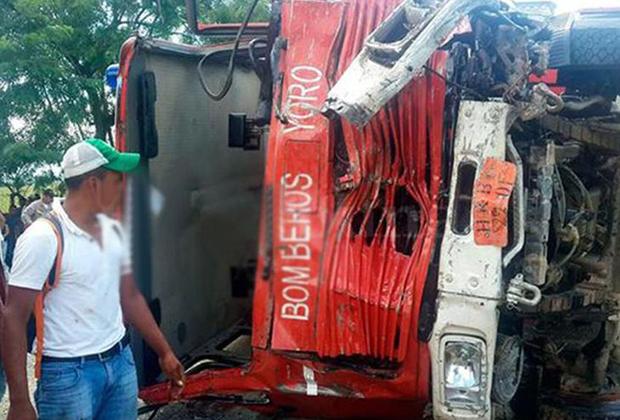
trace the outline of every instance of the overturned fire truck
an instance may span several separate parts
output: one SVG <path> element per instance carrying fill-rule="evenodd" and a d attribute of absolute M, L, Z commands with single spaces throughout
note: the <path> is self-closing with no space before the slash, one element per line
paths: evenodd
<path fill-rule="evenodd" d="M 210 400 L 271 415 L 324 418 L 612 418 L 620 415 L 620 259 L 616 258 L 620 212 L 620 110 L 616 96 L 620 91 L 620 11 L 588 10 L 556 17 L 546 11 L 544 2 L 517 5 L 493 0 L 273 0 L 270 23 L 249 23 L 256 1 L 240 25 L 207 25 L 197 22 L 198 4 L 187 1 L 190 26 L 203 36 L 235 38 L 235 42 L 192 46 L 132 37 L 122 46 L 117 104 L 117 147 L 142 153 L 142 170 L 132 183 L 124 211 L 131 221 L 135 274 L 160 325 L 182 358 L 189 374 L 182 401 Z M 169 385 L 158 381 L 153 354 L 134 338 L 146 412 L 170 403 Z"/>

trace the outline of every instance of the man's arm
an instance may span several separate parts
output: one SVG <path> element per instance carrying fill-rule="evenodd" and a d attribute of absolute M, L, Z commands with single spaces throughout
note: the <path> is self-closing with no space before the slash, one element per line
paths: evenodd
<path fill-rule="evenodd" d="M 43 287 L 46 278 L 53 264 L 56 254 L 57 239 L 51 227 L 47 223 L 35 224 L 19 238 L 16 245 L 12 269 L 8 279 L 9 285 L 6 305 L 3 312 L 3 327 L 0 343 L 1 353 L 9 387 L 10 403 L 9 420 L 35 419 L 36 415 L 29 398 L 28 384 L 26 373 L 26 329 L 36 297 Z"/>
<path fill-rule="evenodd" d="M 36 419 L 36 415 L 30 400 L 26 370 L 26 358 L 27 346 L 26 328 L 38 291 L 10 286 L 8 293 L 8 300 L 3 312 L 3 319 L 2 338 L 0 344 L 3 363 L 9 387 L 10 405 L 8 420 Z"/>
<path fill-rule="evenodd" d="M 123 275 L 121 283 L 121 303 L 124 317 L 143 337 L 148 344 L 158 355 L 161 368 L 164 373 L 172 382 L 173 388 L 172 393 L 175 398 L 179 396 L 183 388 L 185 379 L 183 366 L 178 360 L 164 336 L 155 321 L 145 299 L 135 284 L 134 278 L 130 275 Z"/>

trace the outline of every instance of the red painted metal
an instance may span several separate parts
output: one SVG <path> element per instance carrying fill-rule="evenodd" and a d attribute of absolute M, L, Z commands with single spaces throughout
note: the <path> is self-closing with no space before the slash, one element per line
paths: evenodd
<path fill-rule="evenodd" d="M 386 360 L 403 361 L 408 352 L 419 353 L 418 342 L 410 347 L 409 334 L 416 330 L 417 314 L 436 232 L 437 215 L 436 208 L 441 160 L 441 138 L 429 143 L 427 136 L 427 126 L 436 124 L 428 116 L 428 100 L 439 101 L 437 108 L 443 110 L 443 93 L 437 86 L 428 86 L 428 78 L 417 79 L 382 111 L 361 131 L 343 121 L 344 140 L 351 164 L 354 187 L 349 191 L 333 216 L 323 257 L 317 335 L 319 355 L 331 357 L 361 355 Z M 386 17 L 395 4 L 381 3 L 380 7 L 369 7 L 365 2 L 351 4 L 347 23 L 366 24 L 364 30 L 348 31 L 345 36 L 337 73 L 342 73 L 357 54 L 371 28 Z M 411 223 L 397 224 L 397 215 L 409 212 L 413 206 L 419 210 L 420 220 L 416 239 L 397 246 L 398 237 L 409 235 L 415 227 Z"/>
<path fill-rule="evenodd" d="M 543 75 L 539 76 L 531 74 L 529 78 L 529 82 L 534 84 L 539 83 L 544 83 L 550 85 L 550 89 L 555 93 L 559 95 L 564 95 L 566 92 L 566 88 L 561 86 L 557 85 L 559 77 L 559 71 L 556 69 L 548 69 Z"/>
<path fill-rule="evenodd" d="M 445 80 L 430 72 L 415 80 L 361 131 L 345 122 L 330 122 L 317 112 L 332 84 L 360 50 L 366 37 L 399 2 L 395 0 L 352 0 L 344 3 L 325 0 L 283 1 L 281 36 L 288 41 L 278 63 L 282 79 L 276 87 L 266 166 L 259 253 L 253 312 L 253 355 L 250 365 L 237 369 L 207 370 L 189 377 L 183 398 L 266 395 L 270 403 L 251 407 L 269 413 L 289 406 L 291 415 L 332 418 L 418 418 L 429 398 L 430 364 L 427 345 L 416 339 L 423 290 L 436 240 L 438 203 L 441 171 Z M 141 396 L 147 403 L 160 404 L 169 401 L 169 386 L 164 384 L 142 390 Z M 445 74 L 446 54 L 438 51 L 429 64 L 438 74 Z M 348 160 L 349 174 L 334 176 L 335 161 Z M 415 208 L 420 221 L 407 225 L 400 216 Z M 311 372 L 319 394 L 313 397 L 305 371 Z M 334 153 L 339 144 L 347 157 Z M 382 363 L 389 367 L 370 369 Z"/>
<path fill-rule="evenodd" d="M 406 419 L 420 418 L 428 399 L 427 384 L 417 383 L 417 378 L 404 368 L 394 373 L 394 378 L 375 376 L 350 369 L 335 369 L 334 366 L 307 359 L 296 359 L 270 351 L 256 350 L 253 355 L 253 361 L 248 367 L 239 369 L 210 370 L 188 377 L 183 399 L 212 397 L 222 399 L 236 397 L 255 398 L 258 393 L 267 395 L 270 401 L 265 404 L 245 404 L 251 409 L 266 413 L 286 412 L 290 416 L 321 418 L 398 418 Z M 155 405 L 168 402 L 170 389 L 168 383 L 141 390 L 140 396 L 145 402 Z M 318 387 L 318 397 L 307 396 L 303 373 L 305 367 L 313 370 Z"/>
<path fill-rule="evenodd" d="M 280 110 L 286 122 L 273 120 L 268 161 L 275 169 L 268 172 L 266 183 L 273 187 L 273 272 L 270 279 L 274 301 L 271 340 L 271 348 L 278 350 L 316 351 L 315 333 L 318 279 L 327 223 L 333 208 L 331 146 L 329 136 L 329 122 L 317 112 L 329 90 L 328 79 L 330 60 L 345 7 L 343 2 L 324 2 L 297 1 L 284 3 L 282 9 L 282 32 L 288 44 L 281 57 L 280 66 L 283 78 Z"/>
<path fill-rule="evenodd" d="M 544 83 L 550 85 L 555 85 L 558 81 L 558 77 L 559 73 L 557 69 L 550 69 L 543 73 L 540 77 L 532 73 L 529 77 L 529 83 Z"/>

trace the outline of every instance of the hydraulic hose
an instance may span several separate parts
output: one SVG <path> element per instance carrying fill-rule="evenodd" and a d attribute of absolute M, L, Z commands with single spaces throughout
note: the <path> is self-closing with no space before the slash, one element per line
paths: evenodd
<path fill-rule="evenodd" d="M 257 5 L 259 0 L 254 0 L 249 9 L 242 24 L 239 29 L 236 36 L 229 61 L 226 79 L 219 93 L 213 93 L 208 86 L 208 85 L 202 70 L 203 66 L 206 61 L 213 53 L 213 52 L 207 54 L 202 57 L 197 66 L 197 69 L 201 85 L 205 93 L 212 99 L 216 101 L 219 101 L 225 97 L 229 91 L 232 85 L 234 69 L 235 69 L 236 56 L 242 36 L 250 20 L 255 8 Z"/>

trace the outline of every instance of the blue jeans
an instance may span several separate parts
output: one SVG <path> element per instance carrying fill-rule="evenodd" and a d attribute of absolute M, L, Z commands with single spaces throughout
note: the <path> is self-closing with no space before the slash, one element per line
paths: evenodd
<path fill-rule="evenodd" d="M 4 371 L 1 361 L 0 364 L 0 400 L 2 400 L 6 391 L 6 380 Z"/>
<path fill-rule="evenodd" d="M 40 420 L 135 420 L 137 416 L 138 391 L 137 378 L 134 360 L 130 348 L 126 347 L 119 353 L 107 359 L 72 362 L 43 362 L 41 368 L 41 376 L 37 384 L 35 395 L 35 400 Z"/>

